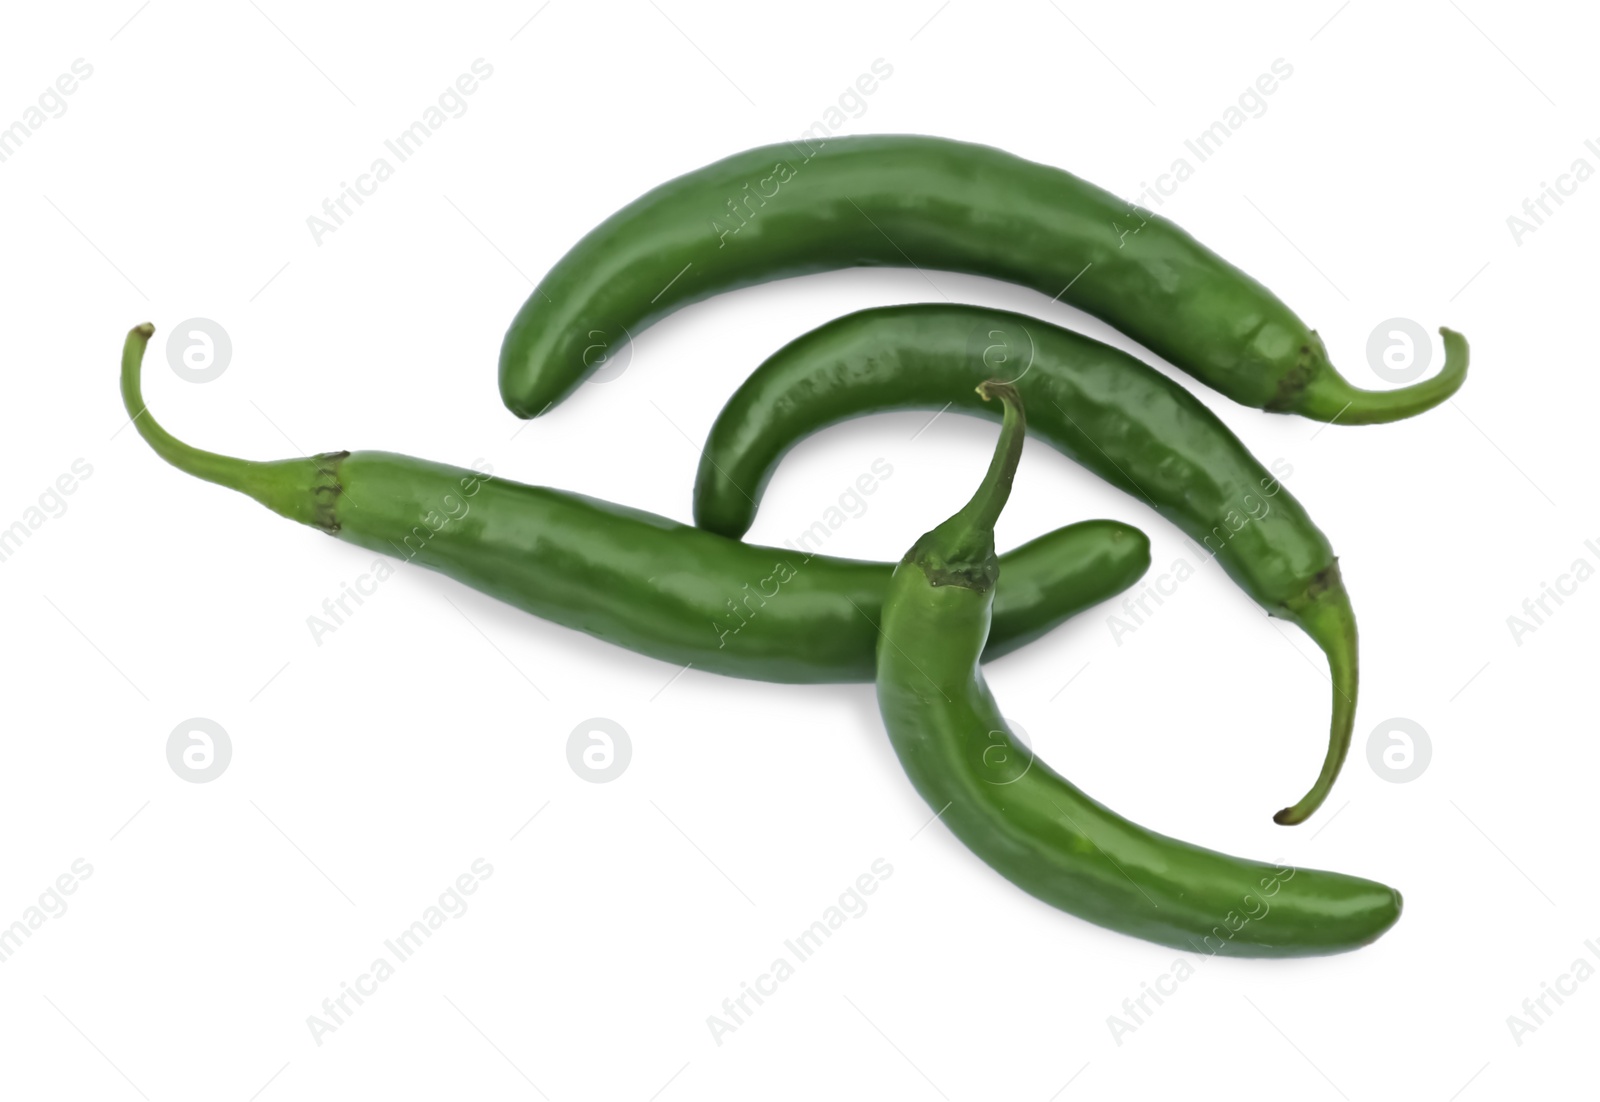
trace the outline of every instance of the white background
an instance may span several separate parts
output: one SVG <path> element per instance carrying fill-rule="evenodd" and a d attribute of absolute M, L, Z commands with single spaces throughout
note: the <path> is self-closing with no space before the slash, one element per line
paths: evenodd
<path fill-rule="evenodd" d="M 9 6 L 0 36 L 0 125 L 9 125 L 81 57 L 94 72 L 0 168 L 0 301 L 8 340 L 0 528 L 20 519 L 78 458 L 93 472 L 1 567 L 8 723 L 0 795 L 0 926 L 17 920 L 80 857 L 93 872 L 0 969 L 0 1094 L 33 1098 L 993 1098 L 1234 1097 L 1494 1099 L 1591 1092 L 1600 982 L 1585 982 L 1518 1044 L 1507 1023 L 1600 939 L 1591 802 L 1600 755 L 1591 696 L 1600 582 L 1587 582 L 1519 646 L 1506 620 L 1593 548 L 1594 262 L 1600 183 L 1591 179 L 1519 244 L 1506 219 L 1580 156 L 1600 170 L 1593 26 L 1574 5 L 972 3 L 370 5 L 125 3 Z M 1029 311 L 1132 349 L 1104 326 L 1044 297 L 971 277 L 863 270 L 771 284 L 686 309 L 641 335 L 628 370 L 518 431 L 494 386 L 500 335 L 535 282 L 584 231 L 652 185 L 729 153 L 799 135 L 881 57 L 894 71 L 839 133 L 919 132 L 980 141 L 1072 170 L 1131 199 L 1281 57 L 1294 75 L 1160 210 L 1271 288 L 1321 331 L 1344 374 L 1371 388 L 1367 336 L 1395 315 L 1460 328 L 1472 341 L 1472 376 L 1445 408 L 1391 427 L 1333 428 L 1238 407 L 1184 377 L 1263 461 L 1292 464 L 1288 485 L 1334 542 L 1361 621 L 1363 682 L 1356 746 L 1330 802 L 1308 826 L 1280 829 L 1268 816 L 1304 790 L 1322 757 L 1329 695 L 1317 652 L 1208 567 L 1118 646 L 1100 607 L 988 671 L 997 696 L 1053 766 L 1135 821 L 1227 852 L 1361 873 L 1401 888 L 1407 910 L 1391 934 L 1352 955 L 1296 961 L 1207 961 L 1119 1044 L 1107 1022 L 1179 956 L 1053 911 L 1001 881 L 929 819 L 887 746 L 870 686 L 780 687 L 679 670 L 517 613 L 439 576 L 406 568 L 318 646 L 306 621 L 372 558 L 163 465 L 125 425 L 114 377 L 123 334 L 138 321 L 158 325 L 145 391 L 164 424 L 191 442 L 261 459 L 341 448 L 398 450 L 594 494 L 687 521 L 698 444 L 736 383 L 778 345 L 844 311 L 940 297 Z M 954 507 L 947 483 L 970 484 L 994 441 L 989 424 L 910 414 L 871 418 L 819 435 L 781 467 L 750 539 L 779 544 L 814 522 L 876 457 L 895 471 L 827 550 L 889 560 Z M 1149 509 L 1035 444 L 999 533 L 1005 547 L 1080 517 L 1117 516 L 1150 532 L 1157 574 L 1192 551 Z M 706 1021 L 880 857 L 894 868 L 868 905 L 719 1046 Z M 494 73 L 428 144 L 320 245 L 306 222 L 481 57 Z M 319 1046 L 306 1023 L 480 857 L 494 873 L 426 945 Z M 235 357 L 216 382 L 189 386 L 164 367 L 166 334 L 194 316 L 226 328 Z M 188 784 L 167 763 L 168 733 L 193 716 L 223 725 L 234 755 L 220 779 Z M 597 715 L 626 728 L 634 756 L 619 780 L 590 784 L 567 764 L 568 735 Z M 1368 737 L 1398 716 L 1427 730 L 1432 760 L 1416 781 L 1391 784 L 1368 763 Z"/>

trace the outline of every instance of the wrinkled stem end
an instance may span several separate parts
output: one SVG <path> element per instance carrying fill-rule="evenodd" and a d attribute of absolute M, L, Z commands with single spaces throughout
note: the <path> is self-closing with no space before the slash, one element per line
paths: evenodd
<path fill-rule="evenodd" d="M 961 585 L 975 589 L 992 588 L 998 572 L 993 529 L 1008 499 L 1025 439 L 1026 422 L 1020 395 L 1011 384 L 989 379 L 975 389 L 986 402 L 998 398 L 1004 405 L 1002 428 L 991 463 L 978 489 L 963 508 L 919 539 L 905 557 L 920 567 L 934 585 Z"/>
<path fill-rule="evenodd" d="M 1352 738 L 1358 691 L 1358 644 L 1357 629 L 1352 607 L 1335 563 L 1314 582 L 1303 605 L 1290 609 L 1289 617 L 1313 639 L 1327 656 L 1332 687 L 1332 715 L 1328 747 L 1321 771 L 1314 785 L 1299 802 L 1278 812 L 1273 820 L 1280 825 L 1297 825 L 1307 820 L 1326 800 L 1339 774 Z"/>
<path fill-rule="evenodd" d="M 254 462 L 198 449 L 175 438 L 157 423 L 144 402 L 141 385 L 142 362 L 155 326 L 147 323 L 133 328 L 127 336 L 122 358 L 120 382 L 124 405 L 137 431 L 162 459 L 191 475 L 245 493 L 285 517 L 330 532 L 338 531 L 337 506 L 342 492 L 338 466 L 348 452 L 331 453 L 313 457 L 270 462 Z"/>
<path fill-rule="evenodd" d="M 1281 408 L 1315 420 L 1350 425 L 1379 424 L 1402 420 L 1424 412 L 1446 401 L 1460 389 L 1466 377 L 1470 359 L 1468 344 L 1462 335 L 1446 327 L 1440 330 L 1446 361 L 1438 374 L 1412 385 L 1386 391 L 1372 391 L 1356 388 L 1336 372 L 1324 356 L 1299 393 L 1288 397 Z"/>

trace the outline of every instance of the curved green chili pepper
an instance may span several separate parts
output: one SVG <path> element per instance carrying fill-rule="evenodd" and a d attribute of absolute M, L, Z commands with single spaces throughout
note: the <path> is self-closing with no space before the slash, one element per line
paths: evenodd
<path fill-rule="evenodd" d="M 788 450 L 812 432 L 855 416 L 890 410 L 950 408 L 992 418 L 999 413 L 973 391 L 975 381 L 1003 369 L 1030 404 L 1030 431 L 1104 479 L 1144 501 L 1209 550 L 1242 588 L 1270 614 L 1298 623 L 1327 655 L 1333 688 L 1329 745 L 1317 782 L 1298 803 L 1277 813 L 1280 824 L 1302 823 L 1324 801 L 1338 775 L 1351 739 L 1358 685 L 1356 624 L 1331 545 L 1293 496 L 1200 401 L 1164 375 L 1117 349 L 1030 317 L 972 306 L 927 304 L 869 309 L 836 319 L 791 342 L 764 362 L 734 394 L 713 424 L 696 477 L 694 512 L 698 525 L 731 538 L 747 531 L 774 470 Z"/>
<path fill-rule="evenodd" d="M 543 618 L 668 662 L 735 676 L 790 683 L 872 680 L 878 620 L 891 566 L 747 545 L 654 515 L 571 493 L 502 481 L 487 474 L 390 453 L 341 452 L 275 462 L 253 462 L 198 450 L 168 435 L 147 410 L 140 388 L 141 362 L 154 327 L 143 325 L 128 334 L 120 370 L 123 400 L 137 430 L 163 459 L 194 476 L 246 493 L 279 514 L 368 549 L 427 567 Z M 1138 529 L 1112 521 L 1092 521 L 1051 532 L 1005 556 L 1010 578 L 996 601 L 996 636 L 985 655 L 995 658 L 1045 633 L 1079 611 L 1128 587 L 1149 564 L 1148 540 Z"/>
<path fill-rule="evenodd" d="M 558 261 L 525 302 L 505 337 L 498 366 L 502 399 L 518 417 L 534 417 L 562 399 L 625 342 L 677 308 L 722 292 L 787 276 L 860 266 L 917 267 L 979 274 L 1023 285 L 1101 318 L 1178 367 L 1244 405 L 1348 424 L 1394 421 L 1423 411 L 1447 399 L 1464 382 L 1468 361 L 1465 339 L 1442 329 L 1447 358 L 1438 375 L 1406 388 L 1382 392 L 1359 391 L 1337 374 L 1318 335 L 1269 291 L 1166 219 L 1139 209 L 1068 173 L 988 147 L 929 137 L 888 135 L 831 138 L 817 148 L 791 144 L 758 148 L 726 158 L 658 186 L 605 220 Z"/>
<path fill-rule="evenodd" d="M 1102 926 L 1168 946 L 1242 956 L 1304 956 L 1349 950 L 1371 942 L 1393 925 L 1402 910 L 1401 894 L 1384 885 L 1348 875 L 1245 861 L 1160 835 L 1129 822 L 1086 795 L 1033 756 L 1011 733 L 976 664 L 989 628 L 994 582 L 1007 568 L 996 563 L 992 527 L 1005 502 L 1023 441 L 1023 417 L 1017 392 L 1004 384 L 985 384 L 986 391 L 1005 402 L 1004 423 L 995 457 L 980 488 L 963 510 L 919 539 L 895 570 L 884 605 L 883 635 L 878 645 L 877 696 L 890 740 L 913 785 L 946 826 L 973 852 L 1013 883 L 1049 904 Z"/>

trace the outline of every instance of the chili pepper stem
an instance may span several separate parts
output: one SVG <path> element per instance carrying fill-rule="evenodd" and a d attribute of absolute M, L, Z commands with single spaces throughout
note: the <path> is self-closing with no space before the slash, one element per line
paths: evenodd
<path fill-rule="evenodd" d="M 1357 627 L 1348 594 L 1341 583 L 1335 565 L 1328 583 L 1302 608 L 1292 611 L 1290 616 L 1319 646 L 1327 656 L 1333 693 L 1333 705 L 1329 741 L 1324 762 L 1316 782 L 1299 802 L 1276 813 L 1273 820 L 1281 825 L 1298 825 L 1313 815 L 1326 799 L 1338 776 L 1351 742 L 1358 690 Z"/>
<path fill-rule="evenodd" d="M 147 322 L 131 330 L 126 339 L 121 366 L 121 390 L 126 409 L 137 431 L 160 457 L 190 475 L 242 492 L 287 518 L 331 532 L 339 527 L 333 510 L 342 490 L 338 480 L 338 463 L 347 453 L 331 453 L 314 457 L 268 462 L 252 461 L 202 450 L 176 439 L 156 422 L 144 402 L 141 387 L 142 362 L 155 326 Z"/>
<path fill-rule="evenodd" d="M 1440 328 L 1446 360 L 1439 373 L 1416 384 L 1387 391 L 1370 391 L 1354 387 L 1325 362 L 1309 379 L 1303 389 L 1285 404 L 1285 409 L 1312 419 L 1349 425 L 1380 424 L 1409 418 L 1441 404 L 1458 391 L 1465 379 L 1469 363 L 1469 348 L 1464 336 L 1447 328 Z"/>
<path fill-rule="evenodd" d="M 960 510 L 917 540 L 905 558 L 920 567 L 934 585 L 954 584 L 980 590 L 992 587 L 997 575 L 994 535 L 994 527 L 1009 497 L 1026 434 L 1026 420 L 1019 392 L 1011 384 L 989 379 L 975 389 L 986 402 L 998 398 L 1004 405 L 1001 433 L 987 472 L 977 490 Z"/>
<path fill-rule="evenodd" d="M 1000 875 L 1039 900 L 1104 927 L 1187 951 L 1255 957 L 1293 957 L 1346 951 L 1370 943 L 1393 925 L 1402 911 L 1400 894 L 1382 883 L 1336 873 L 1237 859 L 1166 837 L 1127 821 L 1074 786 L 1019 741 L 1003 716 L 978 664 L 991 623 L 993 593 L 911 568 L 921 562 L 915 548 L 888 583 L 876 652 L 876 695 L 895 757 L 940 824 Z M 952 536 L 953 546 L 991 528 L 1010 483 L 1017 452 L 1003 435 L 996 453 L 1003 456 L 967 507 L 918 543 L 945 546 L 940 535 Z M 1336 568 L 1331 563 L 1283 614 L 1303 614 L 1317 630 L 1342 604 Z M 1008 396 L 1002 433 L 1022 427 Z M 1270 908 L 1249 905 L 1270 896 Z"/>

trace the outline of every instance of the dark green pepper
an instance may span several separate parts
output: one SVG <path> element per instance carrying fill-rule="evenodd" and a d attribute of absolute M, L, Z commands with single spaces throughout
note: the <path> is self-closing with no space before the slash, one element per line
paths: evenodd
<path fill-rule="evenodd" d="M 501 398 L 518 417 L 534 417 L 561 399 L 647 326 L 683 306 L 725 291 L 788 276 L 859 266 L 914 267 L 979 274 L 1026 286 L 1102 319 L 1186 372 L 1244 405 L 1348 424 L 1390 421 L 1414 415 L 1448 398 L 1463 382 L 1469 362 L 1464 338 L 1442 330 L 1447 359 L 1438 375 L 1403 389 L 1375 393 L 1354 388 L 1334 371 L 1320 337 L 1265 287 L 1209 250 L 1176 225 L 1068 173 L 984 146 L 922 136 L 868 135 L 765 147 L 739 153 L 660 185 L 606 219 L 559 260 L 524 303 L 503 341 L 499 367 Z"/>
<path fill-rule="evenodd" d="M 1301 823 L 1324 801 L 1338 774 L 1351 739 L 1358 685 L 1356 624 L 1332 548 L 1300 504 L 1217 417 L 1182 386 L 1120 350 L 1030 317 L 972 306 L 927 304 L 868 309 L 836 319 L 792 341 L 764 362 L 729 400 L 710 431 L 697 474 L 694 508 L 696 523 L 723 536 L 738 537 L 748 530 L 773 471 L 789 449 L 811 433 L 849 418 L 886 410 L 954 408 L 962 412 L 997 418 L 998 411 L 975 394 L 974 383 L 1002 368 L 1028 402 L 1030 431 L 1111 483 L 1152 506 L 1205 548 L 1264 610 L 1298 624 L 1328 657 L 1333 689 L 1329 748 L 1316 784 L 1298 803 L 1277 813 L 1279 823 Z"/>
<path fill-rule="evenodd" d="M 1005 403 L 1004 423 L 994 461 L 969 505 L 918 540 L 895 570 L 884 605 L 883 634 L 878 646 L 877 700 L 893 746 L 913 785 L 947 828 L 996 871 L 1032 895 L 1095 924 L 1158 943 L 1208 954 L 1281 957 L 1343 952 L 1372 942 L 1401 915 L 1401 894 L 1383 884 L 1343 874 L 1246 861 L 1165 837 L 1129 822 L 1075 788 L 1015 739 L 977 664 L 987 636 L 997 575 L 1003 579 L 1006 567 L 996 560 L 992 528 L 1005 502 L 1023 442 L 1022 405 L 1014 389 L 1000 383 L 985 388 Z"/>
<path fill-rule="evenodd" d="M 149 414 L 140 390 L 141 362 L 154 327 L 143 325 L 129 333 L 122 356 L 121 383 L 125 406 L 137 430 L 159 455 L 183 471 L 249 495 L 280 514 L 359 546 L 433 569 L 537 616 L 662 660 L 724 674 L 777 682 L 871 681 L 881 602 L 891 566 L 742 544 L 662 517 L 567 492 L 492 479 L 481 472 L 383 452 L 341 452 L 275 462 L 253 462 L 198 450 L 173 438 Z M 1047 534 L 1005 556 L 1013 578 L 997 600 L 995 640 L 987 653 L 993 658 L 1038 637 L 1076 612 L 1121 591 L 1142 575 L 1149 563 L 1148 541 L 1140 530 L 1112 521 L 1091 521 Z"/>

